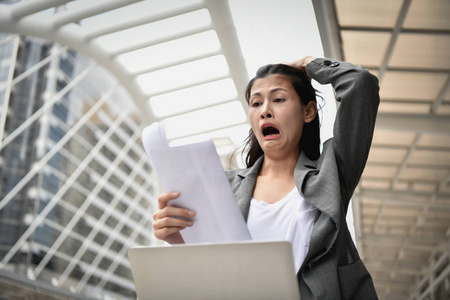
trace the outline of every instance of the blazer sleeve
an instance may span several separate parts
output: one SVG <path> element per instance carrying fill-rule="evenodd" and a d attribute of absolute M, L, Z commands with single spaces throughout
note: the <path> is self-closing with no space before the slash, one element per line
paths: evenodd
<path fill-rule="evenodd" d="M 375 126 L 376 116 L 380 100 L 379 95 L 378 79 L 360 66 L 355 66 L 350 63 L 323 58 L 318 58 L 306 65 L 306 71 L 310 77 L 322 84 L 327 84 L 331 83 L 335 91 L 336 100 L 340 103 L 335 120 L 333 132 L 334 138 L 334 150 L 337 162 L 341 184 L 344 188 L 346 206 L 358 183 L 364 169 L 367 160 Z"/>

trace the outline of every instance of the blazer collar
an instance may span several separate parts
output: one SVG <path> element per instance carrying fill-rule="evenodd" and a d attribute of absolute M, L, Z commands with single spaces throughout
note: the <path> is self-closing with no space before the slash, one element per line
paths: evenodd
<path fill-rule="evenodd" d="M 244 169 L 242 169 L 238 172 L 238 176 L 242 177 L 240 178 L 245 178 L 250 176 L 256 178 L 257 175 L 262 165 L 264 159 L 264 155 L 260 156 L 262 157 L 259 157 L 252 167 Z"/>
<path fill-rule="evenodd" d="M 241 181 L 239 187 L 235 192 L 235 196 L 241 211 L 244 217 L 245 221 L 247 221 L 251 201 L 254 187 L 256 183 L 256 178 L 260 168 L 264 159 L 264 156 L 261 156 L 255 163 L 252 167 L 245 169 L 240 170 L 237 174 L 242 180 Z"/>
<path fill-rule="evenodd" d="M 328 183 L 329 186 L 324 186 L 325 181 L 323 177 L 327 177 L 332 174 L 324 174 L 330 172 L 322 172 L 322 176 L 318 176 L 320 172 L 317 167 L 320 162 L 310 160 L 304 152 L 302 151 L 299 157 L 294 173 L 294 180 L 299 191 L 305 200 L 321 211 L 327 213 L 339 227 L 339 208 L 334 206 L 339 205 L 339 201 L 330 201 L 330 199 L 338 198 L 340 194 L 334 194 L 339 191 L 339 186 L 333 186 L 334 180 Z M 237 189 L 235 195 L 237 202 L 246 221 L 247 219 L 254 187 L 256 182 L 256 178 L 264 160 L 264 156 L 261 156 L 252 167 L 240 170 L 237 174 L 241 179 L 240 185 Z"/>
<path fill-rule="evenodd" d="M 340 224 L 339 213 L 341 209 L 339 200 L 341 196 L 340 193 L 339 176 L 335 161 L 331 159 L 335 155 L 328 155 L 332 150 L 331 144 L 324 144 L 323 154 L 319 160 L 313 161 L 308 158 L 304 152 L 301 153 L 294 174 L 294 178 L 297 186 L 304 199 L 321 211 L 329 215 L 339 228 Z"/>

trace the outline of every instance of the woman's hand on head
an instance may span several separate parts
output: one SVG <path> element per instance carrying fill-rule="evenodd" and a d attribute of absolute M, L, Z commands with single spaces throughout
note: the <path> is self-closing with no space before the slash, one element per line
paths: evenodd
<path fill-rule="evenodd" d="M 306 73 L 306 71 L 305 69 L 307 64 L 308 64 L 315 59 L 315 57 L 309 56 L 305 56 L 305 57 L 289 63 L 285 63 L 285 64 L 298 69 Z"/>
<path fill-rule="evenodd" d="M 184 241 L 180 233 L 181 230 L 194 225 L 192 219 L 195 215 L 195 212 L 191 210 L 167 205 L 168 202 L 179 197 L 179 192 L 174 192 L 172 193 L 163 193 L 158 198 L 159 209 L 153 215 L 154 222 L 153 223 L 154 234 L 158 239 L 163 240 L 171 244 L 182 244 Z"/>

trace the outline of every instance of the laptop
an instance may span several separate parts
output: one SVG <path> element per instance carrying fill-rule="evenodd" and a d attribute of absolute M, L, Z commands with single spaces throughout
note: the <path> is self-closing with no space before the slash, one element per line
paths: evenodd
<path fill-rule="evenodd" d="M 134 247 L 129 249 L 128 253 L 137 294 L 139 300 L 158 299 L 197 299 L 219 300 L 226 299 L 273 299 L 300 300 L 299 289 L 294 268 L 294 264 L 291 244 L 285 241 L 267 242 L 248 241 L 244 242 L 221 244 L 198 244 L 155 247 Z"/>

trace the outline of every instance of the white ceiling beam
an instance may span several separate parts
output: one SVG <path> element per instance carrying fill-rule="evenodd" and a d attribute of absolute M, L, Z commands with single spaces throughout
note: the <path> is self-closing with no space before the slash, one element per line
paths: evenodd
<path fill-rule="evenodd" d="M 239 100 L 235 97 L 234 98 L 224 99 L 224 100 L 206 104 L 199 107 L 192 108 L 184 110 L 181 112 L 173 113 L 161 116 L 161 118 L 165 118 L 163 119 L 179 116 L 198 111 L 199 110 L 216 107 L 216 106 Z"/>
<path fill-rule="evenodd" d="M 229 128 L 241 125 L 248 124 L 247 122 L 237 122 L 239 123 L 228 124 L 224 126 L 219 127 L 205 130 L 197 132 L 190 134 L 177 137 L 170 139 L 169 138 L 169 142 L 173 140 L 177 140 L 183 138 L 187 138 L 203 134 L 207 134 L 212 132 L 219 131 L 225 129 L 229 129 Z"/>
<path fill-rule="evenodd" d="M 137 44 L 129 45 L 124 45 L 124 47 L 114 51 L 110 51 L 110 56 L 113 57 L 126 53 L 157 45 L 165 43 L 182 38 L 198 34 L 203 33 L 212 29 L 210 25 L 205 25 L 207 26 L 202 26 L 194 29 L 186 30 L 169 35 L 164 36 L 150 41 L 145 41 Z"/>
<path fill-rule="evenodd" d="M 74 0 L 47 0 L 45 1 L 23 1 L 19 3 L 13 5 L 10 9 L 11 17 L 16 21 L 29 15 L 52 8 L 65 4 Z"/>
<path fill-rule="evenodd" d="M 57 42 L 81 53 L 93 59 L 113 74 L 130 94 L 131 98 L 135 101 L 136 105 L 144 120 L 150 123 L 155 119 L 148 102 L 148 97 L 145 96 L 140 86 L 129 74 L 121 63 L 109 57 L 108 52 L 99 45 L 95 43 L 86 42 L 85 35 L 80 33 L 77 26 L 64 26 L 57 30 L 54 29 L 49 22 L 40 22 L 31 18 L 24 18 L 20 20 L 13 19 L 11 8 L 7 7 L 0 10 L 0 26 L 3 32 L 13 33 L 26 36 L 32 36 L 53 42 Z"/>
<path fill-rule="evenodd" d="M 105 35 L 136 27 L 170 18 L 199 10 L 205 7 L 201 3 L 200 4 L 190 5 L 192 6 L 178 8 L 167 12 L 161 13 L 157 15 L 151 15 L 139 18 L 131 18 L 126 22 L 115 23 L 111 23 L 108 27 L 94 31 L 86 35 L 86 40 L 89 41 L 95 38 Z"/>
<path fill-rule="evenodd" d="M 223 80 L 231 77 L 230 73 L 226 75 L 224 75 L 215 77 L 211 77 L 207 79 L 196 82 L 191 84 L 187 84 L 168 89 L 158 92 L 146 94 L 146 98 L 147 100 L 151 97 L 168 93 L 173 92 L 184 89 L 200 85 L 205 84 L 211 83 L 216 81 Z"/>
<path fill-rule="evenodd" d="M 216 30 L 221 46 L 222 51 L 228 64 L 231 76 L 234 82 L 240 101 L 245 112 L 248 113 L 248 105 L 245 99 L 245 89 L 249 80 L 246 64 L 242 54 L 239 41 L 234 24 L 229 6 L 228 1 L 216 0 L 204 1 L 204 2 L 210 13 L 214 29 Z"/>
<path fill-rule="evenodd" d="M 76 23 L 83 19 L 101 14 L 109 11 L 142 1 L 144 0 L 108 0 L 107 2 L 105 1 L 99 3 L 93 2 L 88 5 L 81 7 L 76 10 L 63 10 L 54 15 L 52 22 L 52 26 L 55 28 L 58 28 L 67 24 L 72 23 Z"/>
<path fill-rule="evenodd" d="M 199 54 L 195 56 L 171 61 L 168 63 L 157 66 L 147 68 L 138 72 L 133 73 L 132 76 L 136 77 L 140 75 L 157 71 L 165 69 L 183 64 L 192 62 L 216 56 L 222 54 L 221 50 L 217 50 L 212 52 L 201 54 Z"/>

